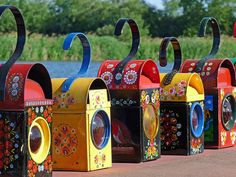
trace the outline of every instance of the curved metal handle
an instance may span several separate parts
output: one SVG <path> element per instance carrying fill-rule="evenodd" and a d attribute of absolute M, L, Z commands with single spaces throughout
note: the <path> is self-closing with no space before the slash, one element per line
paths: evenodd
<path fill-rule="evenodd" d="M 198 36 L 200 37 L 204 37 L 205 36 L 207 24 L 210 23 L 212 28 L 213 36 L 213 42 L 212 47 L 210 52 L 207 56 L 200 60 L 197 66 L 194 71 L 200 73 L 206 61 L 214 57 L 217 53 L 219 49 L 220 43 L 220 29 L 218 23 L 216 19 L 212 17 L 204 17 L 201 21 L 200 23 L 200 27 Z"/>
<path fill-rule="evenodd" d="M 120 18 L 116 24 L 115 30 L 114 34 L 117 36 L 120 36 L 122 32 L 123 27 L 126 21 L 129 25 L 132 33 L 132 44 L 131 49 L 127 57 L 124 58 L 116 67 L 114 71 L 115 75 L 115 79 L 114 80 L 117 85 L 121 83 L 121 79 L 123 70 L 125 66 L 136 54 L 138 50 L 140 42 L 140 35 L 139 31 L 138 26 L 134 20 L 133 19 L 125 18 Z"/>
<path fill-rule="evenodd" d="M 0 6 L 0 17 L 4 12 L 5 10 L 9 9 L 12 13 L 14 16 L 16 22 L 17 28 L 17 42 L 16 47 L 13 53 L 7 62 L 1 66 L 0 71 L 0 101 L 3 101 L 5 97 L 5 92 L 6 78 L 9 71 L 12 66 L 21 55 L 22 54 L 26 39 L 26 34 L 24 20 L 20 10 L 13 6 L 7 5 L 3 5 L 5 6 Z"/>
<path fill-rule="evenodd" d="M 160 46 L 159 57 L 160 66 L 163 67 L 165 67 L 167 64 L 167 56 L 166 58 L 167 53 L 166 50 L 168 46 L 168 45 L 170 41 L 174 50 L 174 64 L 171 72 L 165 75 L 165 76 L 162 83 L 165 85 L 166 85 L 170 84 L 174 76 L 179 70 L 181 66 L 182 58 L 182 54 L 180 45 L 178 39 L 174 37 L 165 37 L 162 41 Z"/>
<path fill-rule="evenodd" d="M 90 44 L 88 39 L 85 34 L 78 32 L 74 32 L 76 33 L 70 33 L 65 39 L 63 44 L 63 48 L 64 50 L 68 50 L 71 48 L 72 44 L 73 41 L 76 36 L 79 38 L 82 44 L 83 48 L 83 58 L 81 66 L 79 72 L 75 75 L 71 76 L 63 83 L 62 88 L 62 92 L 67 92 L 70 88 L 74 80 L 80 76 L 85 74 L 87 71 L 89 67 L 91 58 L 91 49 Z"/>

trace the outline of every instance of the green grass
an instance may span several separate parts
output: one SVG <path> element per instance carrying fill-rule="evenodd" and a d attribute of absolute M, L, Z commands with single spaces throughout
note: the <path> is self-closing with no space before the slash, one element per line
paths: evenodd
<path fill-rule="evenodd" d="M 63 41 L 66 36 L 55 36 L 49 37 L 38 34 L 34 34 L 27 38 L 26 44 L 22 55 L 19 60 L 24 61 L 44 61 L 49 60 L 62 61 L 81 60 L 82 56 L 82 48 L 79 40 L 77 38 L 73 43 L 72 48 L 68 51 L 64 51 L 62 48 Z M 118 40 L 117 38 L 109 36 L 101 36 L 88 35 L 92 48 L 92 61 L 102 61 L 106 59 L 121 59 L 125 57 L 128 53 L 130 49 L 131 42 L 129 41 L 126 42 Z M 183 59 L 192 58 L 200 59 L 207 55 L 210 50 L 212 42 L 211 38 L 202 38 L 196 37 L 190 38 L 184 37 L 180 37 L 179 39 L 181 46 L 182 51 Z M 161 42 L 161 38 L 154 38 L 142 37 L 141 42 L 139 50 L 135 58 L 138 59 L 143 59 L 150 58 L 156 60 L 158 59 L 159 47 Z M 16 38 L 15 34 L 1 34 L 0 43 L 0 59 L 5 60 L 9 57 L 15 48 Z M 220 49 L 216 57 L 219 58 L 223 58 L 236 57 L 236 41 L 231 37 L 226 36 L 222 36 Z M 168 54 L 167 56 L 169 61 L 173 61 L 173 51 L 171 45 L 168 48 Z"/>

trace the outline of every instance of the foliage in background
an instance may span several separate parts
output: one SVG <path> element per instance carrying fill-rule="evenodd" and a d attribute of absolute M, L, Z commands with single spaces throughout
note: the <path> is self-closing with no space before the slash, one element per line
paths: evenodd
<path fill-rule="evenodd" d="M 64 51 L 62 48 L 63 41 L 65 37 L 64 35 L 56 36 L 44 36 L 37 34 L 32 34 L 27 40 L 24 50 L 23 54 L 19 60 L 22 61 L 26 60 L 29 61 L 57 60 L 67 61 L 72 60 L 81 60 L 82 54 L 82 48 L 79 39 L 75 39 L 73 43 L 72 48 L 68 51 Z M 109 36 L 104 36 L 88 35 L 92 48 L 92 61 L 102 61 L 106 59 L 123 59 L 128 53 L 130 49 L 130 42 L 125 42 Z M 207 55 L 210 50 L 212 42 L 210 38 L 188 37 L 180 37 L 179 39 L 181 46 L 182 51 L 183 59 L 192 58 L 199 59 Z M 143 37 L 141 40 L 141 44 L 138 52 L 135 58 L 140 59 L 145 59 L 150 58 L 156 61 L 158 60 L 159 46 L 162 39 L 158 38 Z M 14 49 L 16 40 L 14 34 L 8 34 L 6 35 L 1 35 L 0 41 L 1 45 L 0 50 L 0 58 L 3 60 L 7 60 Z M 222 44 L 219 52 L 217 57 L 221 58 L 226 57 L 236 57 L 236 42 L 234 38 L 226 36 L 222 36 Z M 173 51 L 171 45 L 168 48 L 168 53 L 167 55 L 168 61 L 173 61 Z"/>
<path fill-rule="evenodd" d="M 236 0 L 162 0 L 164 5 L 164 10 L 157 9 L 148 4 L 143 0 L 59 0 L 0 0 L 0 4 L 10 4 L 15 5 L 20 8 L 24 16 L 29 34 L 36 33 L 51 35 L 66 34 L 73 31 L 78 31 L 100 35 L 113 35 L 114 25 L 119 18 L 124 17 L 130 17 L 135 19 L 139 26 L 142 36 L 152 35 L 152 37 L 177 36 L 183 35 L 187 36 L 191 36 L 195 35 L 198 29 L 200 20 L 205 16 L 214 16 L 219 22 L 223 34 L 231 35 L 233 23 L 236 19 Z M 13 17 L 0 19 L 0 32 L 9 32 L 14 30 L 15 26 L 13 22 Z M 129 35 L 127 34 L 121 37 L 124 39 Z M 8 14 L 4 14 L 4 16 L 9 16 L 9 12 Z"/>

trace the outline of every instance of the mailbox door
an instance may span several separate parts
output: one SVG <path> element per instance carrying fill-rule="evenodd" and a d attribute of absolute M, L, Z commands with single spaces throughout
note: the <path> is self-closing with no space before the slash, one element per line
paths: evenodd
<path fill-rule="evenodd" d="M 159 128 L 160 128 L 159 107 L 159 90 L 157 89 L 146 89 L 148 90 L 143 90 L 139 93 L 141 93 L 140 99 L 141 97 L 142 114 L 141 112 L 142 118 L 142 125 L 143 125 L 141 130 L 143 133 L 142 135 L 143 161 L 153 160 L 156 159 L 160 157 L 160 133 Z"/>
<path fill-rule="evenodd" d="M 93 170 L 111 167 L 112 163 L 111 158 L 111 133 L 110 112 L 110 108 L 99 108 L 101 109 L 87 110 L 88 130 L 87 135 L 88 133 L 89 149 L 89 163 L 90 165 L 89 170 Z"/>
<path fill-rule="evenodd" d="M 51 140 L 51 136 L 52 114 L 52 106 L 42 106 L 38 105 L 40 106 L 29 106 L 25 108 L 25 110 L 27 118 L 26 135 L 27 139 L 26 140 L 27 156 L 27 172 L 28 176 L 40 176 L 51 177 L 52 175 L 52 161 Z"/>
<path fill-rule="evenodd" d="M 192 102 L 188 104 L 189 121 L 190 127 L 190 141 L 189 139 L 190 146 L 189 153 L 190 155 L 195 154 L 202 153 L 204 149 L 204 116 L 203 101 L 200 102 L 196 101 L 197 102 Z"/>

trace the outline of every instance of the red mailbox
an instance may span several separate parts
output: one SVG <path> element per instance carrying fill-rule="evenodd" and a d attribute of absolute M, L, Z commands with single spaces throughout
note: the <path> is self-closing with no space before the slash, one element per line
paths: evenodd
<path fill-rule="evenodd" d="M 129 55 L 123 61 L 113 60 L 107 60 L 103 62 L 99 69 L 98 74 L 106 83 L 110 90 L 112 106 L 111 108 L 112 130 L 112 152 L 113 162 L 138 162 L 152 160 L 156 159 L 160 157 L 160 147 L 159 114 L 159 91 L 160 81 L 158 68 L 152 60 L 137 60 L 129 61 L 136 54 L 139 44 L 139 32 L 136 23 L 131 19 L 120 19 L 116 26 L 115 34 L 119 35 L 125 22 L 128 22 L 131 28 L 133 39 L 132 48 Z"/>
<path fill-rule="evenodd" d="M 236 143 L 236 133 L 235 120 L 236 116 L 235 103 L 235 98 L 234 100 L 236 86 L 235 71 L 234 67 L 232 63 L 229 59 L 212 59 L 217 52 L 219 47 L 220 39 L 220 35 L 219 28 L 217 22 L 214 18 L 209 17 L 202 20 L 201 26 L 204 31 L 208 22 L 212 24 L 214 38 L 213 41 L 213 46 L 211 51 L 209 55 L 200 61 L 196 60 L 186 60 L 182 66 L 181 72 L 198 72 L 202 79 L 204 85 L 205 93 L 205 125 L 204 129 L 205 141 L 205 148 L 222 148 L 232 146 Z"/>
<path fill-rule="evenodd" d="M 18 37 L 15 51 L 9 60 L 4 64 L 0 66 L 0 149 L 0 176 L 23 176 L 36 177 L 43 176 L 48 177 L 52 176 L 51 142 L 52 103 L 52 89 L 50 77 L 45 67 L 40 64 L 13 64 L 21 55 L 25 42 L 25 28 L 23 18 L 19 10 L 12 6 L 0 6 L 0 15 L 7 9 L 10 9 L 16 18 Z"/>

